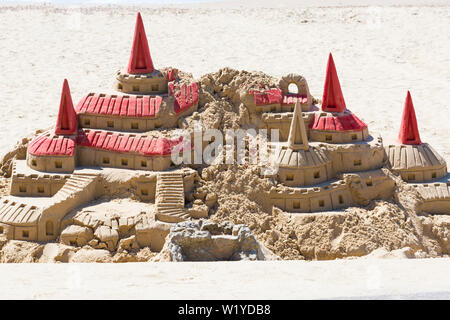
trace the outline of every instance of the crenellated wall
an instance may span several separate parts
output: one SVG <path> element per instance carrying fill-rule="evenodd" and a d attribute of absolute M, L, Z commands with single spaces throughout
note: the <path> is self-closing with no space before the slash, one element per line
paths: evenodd
<path fill-rule="evenodd" d="M 288 139 L 290 127 L 292 120 L 293 114 L 291 111 L 286 113 L 263 113 L 262 118 L 266 128 L 269 135 L 271 134 L 271 130 L 275 129 L 279 130 L 279 138 L 281 142 L 289 140 Z M 302 116 L 305 122 L 305 126 L 308 137 L 309 137 L 309 125 L 310 121 L 312 121 L 314 117 L 314 113 L 308 112 L 302 112 Z"/>
<path fill-rule="evenodd" d="M 77 149 L 77 166 L 87 166 L 110 167 L 128 169 L 133 169 L 151 171 L 162 171 L 170 168 L 172 164 L 171 155 L 161 156 L 154 156 L 150 157 L 132 153 L 123 153 L 97 149 L 88 147 L 78 146 Z"/>
<path fill-rule="evenodd" d="M 117 79 L 116 89 L 121 92 L 127 93 L 138 94 L 163 94 L 168 92 L 168 81 L 165 74 L 158 70 L 154 70 L 154 73 L 142 74 L 130 74 L 119 70 L 117 72 L 116 81 Z"/>
<path fill-rule="evenodd" d="M 275 206 L 285 211 L 296 213 L 306 213 L 335 210 L 344 208 L 355 205 L 366 205 L 370 200 L 377 199 L 388 199 L 392 196 L 395 184 L 393 180 L 382 170 L 377 170 L 360 172 L 344 175 L 344 179 L 333 182 L 329 182 L 313 187 L 288 187 L 282 186 L 274 187 L 268 192 L 263 205 L 268 210 Z"/>
<path fill-rule="evenodd" d="M 70 174 L 43 173 L 27 168 L 26 164 L 24 160 L 15 160 L 13 163 L 10 187 L 10 194 L 14 196 L 23 196 L 46 197 L 51 197 L 62 188 L 68 178 L 70 178 Z"/>
<path fill-rule="evenodd" d="M 272 188 L 268 193 L 264 205 L 267 208 L 271 208 L 271 206 L 275 206 L 283 210 L 291 212 L 305 213 L 331 210 L 344 208 L 352 205 L 353 203 L 352 197 L 348 186 L 345 181 L 340 181 L 324 184 L 318 187 L 306 188 L 294 188 L 286 187 Z"/>

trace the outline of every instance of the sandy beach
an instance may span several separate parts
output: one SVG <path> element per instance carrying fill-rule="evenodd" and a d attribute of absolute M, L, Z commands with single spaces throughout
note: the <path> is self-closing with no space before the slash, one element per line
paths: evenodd
<path fill-rule="evenodd" d="M 0 67 L 3 77 L 0 83 L 0 109 L 3 115 L 0 127 L 0 158 L 25 136 L 55 124 L 63 79 L 68 78 L 75 105 L 86 93 L 109 90 L 113 86 L 114 72 L 127 63 L 132 39 L 131 35 L 138 10 L 142 13 L 155 68 L 170 66 L 192 74 L 195 79 L 225 67 L 250 71 L 260 71 L 277 78 L 292 73 L 301 74 L 307 79 L 311 94 L 321 100 L 328 54 L 332 51 L 347 106 L 367 124 L 371 132 L 380 132 L 385 142 L 397 138 L 406 91 L 411 90 L 422 141 L 431 144 L 450 164 L 450 57 L 448 53 L 450 49 L 450 3 L 446 1 L 321 1 L 312 6 L 303 1 L 283 0 L 275 3 L 265 1 L 226 1 L 178 5 L 156 5 L 127 7 L 101 6 L 0 5 Z M 101 287 L 104 299 L 287 299 L 372 298 L 405 299 L 449 299 L 448 256 L 440 259 L 395 259 L 365 258 L 334 261 L 275 261 L 263 262 L 79 264 L 1 264 L 0 269 L 0 298 L 55 299 L 99 298 L 98 291 Z M 415 270 L 413 276 L 404 270 Z"/>
<path fill-rule="evenodd" d="M 195 300 L 210 299 L 224 300 L 229 299 L 316 299 L 450 299 L 450 283 L 446 281 L 449 259 L 394 260 L 390 259 L 360 259 L 349 260 L 313 262 L 295 261 L 240 262 L 166 263 L 87 264 L 0 264 L 1 275 L 10 275 L 0 277 L 1 299 L 99 299 L 179 299 Z M 409 273 L 404 270 L 414 270 L 414 277 Z"/>

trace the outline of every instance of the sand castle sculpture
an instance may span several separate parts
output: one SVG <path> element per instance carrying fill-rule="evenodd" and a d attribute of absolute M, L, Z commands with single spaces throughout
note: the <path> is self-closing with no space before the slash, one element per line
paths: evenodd
<path fill-rule="evenodd" d="M 138 13 L 130 59 L 126 69 L 116 72 L 116 94 L 89 93 L 74 106 L 67 80 L 64 80 L 56 127 L 38 136 L 28 144 L 26 161 L 16 160 L 13 166 L 10 195 L 0 200 L 0 232 L 10 239 L 41 241 L 50 241 L 60 237 L 72 245 L 84 245 L 89 239 L 67 237 L 68 228 L 74 228 L 66 215 L 74 209 L 102 195 L 104 186 L 100 182 L 101 168 L 114 168 L 141 173 L 136 180 L 136 193 L 141 201 L 155 203 L 158 228 L 144 217 L 139 220 L 119 219 L 102 229 L 97 228 L 95 234 L 106 242 L 110 250 L 114 250 L 120 230 L 134 228 L 140 246 L 151 245 L 152 249 L 160 250 L 164 243 L 164 238 L 173 223 L 208 216 L 208 208 L 202 212 L 185 209 L 185 198 L 193 191 L 196 172 L 192 167 L 173 164 L 171 154 L 175 147 L 182 145 L 182 140 L 153 135 L 151 131 L 160 128 L 176 128 L 180 118 L 190 115 L 198 109 L 200 89 L 199 84 L 180 77 L 176 69 L 168 68 L 158 70 L 154 68 L 141 16 Z M 421 142 L 411 97 L 408 91 L 404 109 L 398 143 L 384 146 L 380 135 L 369 133 L 368 126 L 347 108 L 341 88 L 333 58 L 330 53 L 327 66 L 321 109 L 315 106 L 305 78 L 293 73 L 280 79 L 277 87 L 259 90 L 242 90 L 239 94 L 242 103 L 248 111 L 250 122 L 257 128 L 267 129 L 269 134 L 275 129 L 279 130 L 281 141 L 272 143 L 272 147 L 277 147 L 278 172 L 266 175 L 277 183 L 264 197 L 264 207 L 268 210 L 277 207 L 288 212 L 303 213 L 326 211 L 367 204 L 370 200 L 391 197 L 395 183 L 384 168 L 389 168 L 405 181 L 412 182 L 425 195 L 424 209 L 437 208 L 450 211 L 449 185 L 445 183 L 426 184 L 426 182 L 443 177 L 447 172 L 446 162 L 427 144 Z M 298 88 L 296 94 L 288 91 L 292 83 Z"/>

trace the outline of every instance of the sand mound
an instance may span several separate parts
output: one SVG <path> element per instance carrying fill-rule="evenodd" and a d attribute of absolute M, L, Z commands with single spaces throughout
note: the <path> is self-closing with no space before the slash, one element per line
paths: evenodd
<path fill-rule="evenodd" d="M 377 249 L 384 248 L 390 251 L 408 247 L 416 257 L 435 257 L 449 254 L 449 228 L 450 216 L 417 216 L 414 208 L 419 196 L 412 187 L 397 179 L 395 198 L 389 201 L 372 201 L 366 208 L 353 207 L 340 211 L 311 214 L 289 214 L 275 208 L 272 212 L 266 212 L 263 207 L 262 191 L 270 189 L 271 181 L 260 177 L 255 168 L 215 166 L 211 166 L 202 170 L 199 191 L 218 194 L 218 200 L 210 219 L 217 222 L 230 221 L 234 223 L 248 225 L 259 241 L 283 259 L 294 259 L 321 260 L 364 256 Z"/>
<path fill-rule="evenodd" d="M 277 85 L 278 80 L 268 75 L 261 72 L 254 72 L 240 71 L 229 68 L 223 68 L 216 72 L 204 75 L 198 80 L 200 85 L 198 112 L 181 120 L 179 126 L 186 129 L 194 128 L 194 123 L 199 121 L 204 129 L 212 128 L 217 129 L 237 129 L 248 124 L 248 114 L 242 103 L 241 96 L 249 90 L 262 90 L 272 88 Z"/>

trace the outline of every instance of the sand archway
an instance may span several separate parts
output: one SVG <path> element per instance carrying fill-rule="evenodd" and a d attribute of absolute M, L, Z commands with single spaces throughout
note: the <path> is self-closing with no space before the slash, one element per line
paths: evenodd
<path fill-rule="evenodd" d="M 302 111 L 309 111 L 309 109 L 312 104 L 312 99 L 306 79 L 302 76 L 298 74 L 288 74 L 280 79 L 279 86 L 282 91 L 283 95 L 301 95 L 307 97 L 307 103 L 302 104 Z M 292 86 L 295 86 L 297 90 L 292 90 Z"/>
<path fill-rule="evenodd" d="M 293 92 L 289 92 L 290 87 L 294 84 L 297 88 L 297 94 L 305 95 L 309 98 L 310 94 L 308 85 L 305 78 L 303 76 L 296 74 L 288 74 L 280 79 L 279 84 L 279 86 L 283 93 L 285 95 L 295 93 Z"/>

